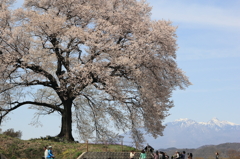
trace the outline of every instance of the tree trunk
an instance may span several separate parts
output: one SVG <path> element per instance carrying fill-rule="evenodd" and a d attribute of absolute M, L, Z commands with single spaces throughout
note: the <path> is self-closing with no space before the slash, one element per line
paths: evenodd
<path fill-rule="evenodd" d="M 71 111 L 73 101 L 70 99 L 67 100 L 63 102 L 64 110 L 62 113 L 62 117 L 61 130 L 59 134 L 56 136 L 62 138 L 68 141 L 74 141 L 74 139 L 72 135 L 72 109 Z"/>

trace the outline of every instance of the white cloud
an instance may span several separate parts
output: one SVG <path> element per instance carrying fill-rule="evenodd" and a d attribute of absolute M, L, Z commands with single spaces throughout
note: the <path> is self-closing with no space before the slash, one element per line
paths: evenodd
<path fill-rule="evenodd" d="M 179 23 L 188 23 L 206 26 L 221 27 L 234 27 L 239 28 L 240 26 L 240 21 L 239 14 L 240 16 L 240 11 L 234 8 L 230 9 L 231 8 L 222 8 L 214 6 L 209 6 L 201 4 L 188 4 L 183 2 L 185 1 L 174 1 L 174 3 L 169 1 L 160 1 L 155 4 L 154 4 L 152 12 L 152 18 L 155 19 L 164 19 Z"/>

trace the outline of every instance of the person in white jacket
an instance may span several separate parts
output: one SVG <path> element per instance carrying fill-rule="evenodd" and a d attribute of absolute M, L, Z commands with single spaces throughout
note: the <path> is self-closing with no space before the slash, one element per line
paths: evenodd
<path fill-rule="evenodd" d="M 130 153 L 130 159 L 134 159 L 135 152 L 132 150 Z"/>
<path fill-rule="evenodd" d="M 176 151 L 176 159 L 180 159 L 180 156 L 178 151 Z"/>
<path fill-rule="evenodd" d="M 47 159 L 48 154 L 48 150 L 46 145 L 44 148 L 44 159 Z"/>

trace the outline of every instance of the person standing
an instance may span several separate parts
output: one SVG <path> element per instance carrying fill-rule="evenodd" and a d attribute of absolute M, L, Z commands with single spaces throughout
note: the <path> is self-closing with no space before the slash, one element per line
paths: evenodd
<path fill-rule="evenodd" d="M 132 150 L 130 153 L 130 159 L 134 159 L 135 152 Z"/>
<path fill-rule="evenodd" d="M 189 152 L 188 159 L 192 159 L 193 156 L 191 152 L 190 154 Z"/>
<path fill-rule="evenodd" d="M 159 159 L 159 152 L 157 151 L 151 156 L 155 159 Z"/>
<path fill-rule="evenodd" d="M 163 159 L 163 152 L 161 150 L 159 154 L 159 159 Z"/>
<path fill-rule="evenodd" d="M 46 145 L 44 148 L 44 157 L 42 158 L 47 159 L 48 153 L 48 149 Z"/>
<path fill-rule="evenodd" d="M 176 159 L 180 159 L 180 155 L 178 151 L 176 151 Z"/>
<path fill-rule="evenodd" d="M 162 152 L 162 159 L 166 159 L 166 153 L 164 152 Z"/>
<path fill-rule="evenodd" d="M 216 152 L 216 159 L 219 159 L 219 154 L 220 153 Z"/>
<path fill-rule="evenodd" d="M 144 150 L 142 150 L 140 155 L 140 159 L 146 159 L 146 154 Z"/>
<path fill-rule="evenodd" d="M 185 159 L 185 151 L 183 151 L 182 154 L 182 159 Z"/>
<path fill-rule="evenodd" d="M 52 146 L 48 146 L 48 154 L 47 159 L 54 159 L 54 156 L 52 152 Z"/>

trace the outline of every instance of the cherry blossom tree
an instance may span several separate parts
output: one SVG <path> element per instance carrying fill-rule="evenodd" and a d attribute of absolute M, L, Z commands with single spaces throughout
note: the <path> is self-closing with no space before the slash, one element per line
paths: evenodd
<path fill-rule="evenodd" d="M 188 79 L 177 65 L 176 60 L 176 27 L 172 26 L 171 22 L 163 20 L 154 21 L 150 18 L 151 8 L 145 1 L 131 0 L 25 0 L 23 7 L 14 10 L 8 8 L 13 4 L 14 0 L 0 0 L 0 123 L 11 112 L 20 107 L 27 106 L 36 110 L 36 116 L 50 114 L 57 112 L 61 115 L 61 130 L 57 136 L 70 141 L 74 140 L 72 133 L 72 123 L 76 122 L 79 133 L 82 139 L 96 138 L 103 139 L 114 134 L 115 130 L 130 131 L 134 142 L 143 142 L 143 137 L 139 128 L 143 128 L 154 137 L 161 135 L 165 126 L 161 123 L 168 114 L 168 110 L 174 106 L 171 96 L 172 91 L 177 88 L 182 90 L 191 84 Z"/>

